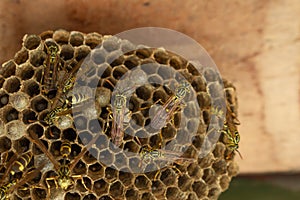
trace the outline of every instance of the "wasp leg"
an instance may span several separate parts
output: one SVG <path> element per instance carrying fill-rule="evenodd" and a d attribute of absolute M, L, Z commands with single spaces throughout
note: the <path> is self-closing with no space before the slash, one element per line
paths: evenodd
<path fill-rule="evenodd" d="M 46 178 L 46 182 L 48 194 L 52 194 L 50 192 L 51 185 L 50 187 L 49 181 L 53 181 L 55 184 L 56 189 L 60 188 L 58 186 L 58 185 L 56 177 L 48 177 L 50 178 Z"/>
<path fill-rule="evenodd" d="M 86 190 L 90 192 L 92 192 L 92 190 L 87 187 L 83 180 L 83 179 L 82 175 L 72 175 L 72 177 L 74 180 L 79 179 L 80 179 L 82 184 L 85 189 Z"/>

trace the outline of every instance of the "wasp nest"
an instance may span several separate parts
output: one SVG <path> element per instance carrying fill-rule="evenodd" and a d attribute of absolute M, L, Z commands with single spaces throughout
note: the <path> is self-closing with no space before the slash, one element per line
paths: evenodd
<path fill-rule="evenodd" d="M 236 131 L 237 119 L 237 105 L 234 86 L 225 80 L 223 90 L 214 69 L 197 66 L 181 57 L 162 48 L 148 48 L 142 45 L 136 46 L 127 41 L 111 36 L 103 36 L 97 33 L 84 34 L 76 31 L 69 32 L 62 30 L 45 32 L 39 35 L 26 35 L 23 40 L 23 46 L 13 59 L 3 64 L 0 73 L 0 139 L 1 167 L 2 176 L 0 194 L 16 199 L 81 199 L 85 200 L 136 199 L 217 199 L 220 193 L 228 189 L 231 178 L 237 174 L 237 166 L 233 159 L 239 137 Z M 208 143 L 204 140 L 212 131 L 215 124 L 220 125 L 222 129 L 214 133 L 222 133 L 211 151 L 201 157 L 202 146 Z M 227 114 L 220 109 L 213 107 L 212 97 L 218 102 L 220 87 L 226 95 Z M 61 177 L 64 172 L 75 181 L 64 185 Z M 15 170 L 16 160 L 22 160 L 20 167 Z M 199 73 L 199 67 L 203 73 Z"/>

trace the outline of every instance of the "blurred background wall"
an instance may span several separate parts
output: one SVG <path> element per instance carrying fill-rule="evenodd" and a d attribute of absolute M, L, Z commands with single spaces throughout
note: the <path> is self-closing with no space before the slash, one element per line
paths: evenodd
<path fill-rule="evenodd" d="M 282 172 L 284 173 L 299 172 L 300 168 L 300 107 L 300 4 L 299 0 L 251 0 L 247 1 L 225 0 L 188 0 L 184 1 L 178 0 L 134 0 L 128 1 L 107 0 L 0 0 L 0 59 L 1 63 L 13 57 L 21 45 L 23 34 L 38 34 L 46 30 L 60 28 L 85 32 L 98 32 L 102 34 L 115 34 L 133 28 L 148 26 L 155 26 L 169 28 L 184 33 L 198 41 L 209 53 L 216 63 L 223 77 L 233 82 L 237 87 L 239 102 L 239 118 L 241 122 L 240 131 L 241 136 L 240 149 L 244 159 L 237 158 L 242 174 Z"/>

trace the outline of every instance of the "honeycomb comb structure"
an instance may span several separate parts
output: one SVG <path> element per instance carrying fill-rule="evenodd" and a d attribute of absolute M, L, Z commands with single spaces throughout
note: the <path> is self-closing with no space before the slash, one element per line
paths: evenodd
<path fill-rule="evenodd" d="M 235 88 L 229 81 L 223 80 L 224 90 L 212 68 L 203 69 L 202 75 L 194 64 L 177 55 L 162 48 L 150 48 L 140 45 L 136 45 L 113 36 L 104 36 L 97 33 L 86 34 L 75 31 L 56 30 L 58 31 L 47 31 L 39 35 L 24 35 L 22 49 L 16 53 L 14 58 L 3 64 L 0 70 L 0 148 L 2 172 L 9 168 L 4 164 L 15 154 L 19 155 L 31 151 L 34 156 L 24 171 L 19 173 L 19 177 L 36 168 L 40 171 L 37 176 L 24 181 L 21 186 L 10 192 L 10 199 L 53 199 L 80 200 L 145 199 L 149 200 L 162 199 L 202 200 L 217 199 L 222 192 L 228 189 L 231 179 L 238 174 L 238 167 L 234 160 L 234 156 L 228 158 L 228 147 L 223 135 L 219 139 L 213 149 L 204 156 L 199 156 L 205 138 L 209 133 L 208 128 L 214 124 L 223 125 L 223 120 L 212 120 L 212 106 L 211 97 L 220 95 L 210 91 L 221 91 L 226 93 L 226 104 L 230 106 L 228 111 L 237 117 L 237 100 Z M 54 165 L 38 146 L 28 139 L 30 132 L 35 133 L 58 163 L 63 163 L 63 158 L 60 149 L 64 140 L 70 141 L 71 151 L 68 159 L 71 164 L 91 140 L 100 134 L 95 143 L 78 161 L 71 173 L 79 177 L 71 187 L 66 190 L 57 187 L 54 180 L 57 175 Z M 60 94 L 63 84 L 57 85 L 48 93 L 43 92 L 45 71 L 47 61 L 50 57 L 47 47 L 56 46 L 58 59 L 56 81 L 65 84 L 65 77 L 80 65 L 77 71 L 73 89 L 67 94 Z M 176 93 L 176 89 L 183 79 L 188 81 L 191 88 L 170 121 L 157 128 L 151 127 L 151 120 L 157 111 Z M 167 159 L 146 163 L 141 158 L 141 151 L 144 146 L 154 149 L 163 148 L 167 151 L 181 153 L 173 160 Z M 63 107 L 70 96 L 75 99 L 77 94 L 83 94 L 69 109 L 73 112 L 58 116 L 53 125 L 45 124 L 45 118 L 49 112 L 58 107 Z M 126 97 L 126 112 L 122 113 L 123 121 L 114 122 L 113 107 L 118 93 Z M 121 123 L 125 131 L 120 146 L 112 144 L 111 135 L 113 128 L 113 123 Z M 191 158 L 194 162 L 180 162 L 180 158 Z"/>

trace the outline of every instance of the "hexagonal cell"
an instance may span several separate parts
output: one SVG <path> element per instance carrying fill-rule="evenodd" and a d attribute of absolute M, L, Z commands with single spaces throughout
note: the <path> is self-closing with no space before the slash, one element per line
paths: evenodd
<path fill-rule="evenodd" d="M 85 35 L 85 44 L 91 47 L 91 49 L 93 49 L 98 45 L 100 44 L 102 40 L 102 36 L 100 34 L 93 32 L 95 33 L 89 33 Z"/>
<path fill-rule="evenodd" d="M 142 86 L 136 89 L 136 95 L 141 99 L 145 101 L 149 100 L 151 98 L 152 90 L 151 92 L 151 87 L 147 85 L 146 86 Z"/>
<path fill-rule="evenodd" d="M 142 199 L 145 200 L 155 200 L 157 199 L 153 196 L 154 195 L 149 192 L 147 192 L 142 194 Z"/>
<path fill-rule="evenodd" d="M 160 174 L 159 179 L 166 185 L 171 185 L 175 184 L 177 180 L 176 180 L 178 175 L 177 174 L 175 170 L 174 168 L 174 170 L 170 168 L 166 168 L 168 169 L 160 170 Z"/>
<path fill-rule="evenodd" d="M 92 132 L 93 133 L 98 134 L 100 133 L 102 129 L 100 124 L 102 123 L 100 120 L 96 119 L 92 119 L 91 121 L 90 119 L 88 126 L 88 130 Z"/>
<path fill-rule="evenodd" d="M 175 78 L 174 77 L 174 73 L 173 68 L 164 66 L 160 66 L 160 68 L 159 68 L 157 73 L 163 80 L 167 80 Z"/>
<path fill-rule="evenodd" d="M 23 83 L 23 87 L 22 91 L 23 91 L 31 97 L 38 95 L 40 92 L 40 88 L 38 83 L 32 80 L 29 80 Z"/>
<path fill-rule="evenodd" d="M 4 122 L 7 123 L 11 121 L 16 120 L 19 118 L 19 113 L 15 108 L 8 106 L 7 107 L 6 106 L 4 110 L 3 108 L 3 112 Z"/>
<path fill-rule="evenodd" d="M 58 139 L 60 138 L 61 130 L 58 128 L 54 126 L 50 126 L 52 127 L 48 127 L 44 133 L 44 136 L 48 139 Z"/>
<path fill-rule="evenodd" d="M 37 97 L 32 99 L 31 102 L 31 107 L 32 107 L 34 111 L 39 112 L 43 111 L 43 110 L 47 109 L 48 105 L 48 101 L 42 97 L 40 96 Z"/>
<path fill-rule="evenodd" d="M 26 126 L 20 121 L 15 120 L 15 121 L 10 122 L 7 124 L 6 125 L 6 130 L 7 136 L 11 139 L 15 140 L 21 138 L 25 133 Z"/>
<path fill-rule="evenodd" d="M 27 138 L 23 137 L 19 139 L 15 141 L 14 140 L 13 148 L 14 148 L 16 152 L 20 153 L 27 152 L 29 150 L 30 142 Z M 24 132 L 23 135 L 24 137 Z"/>
<path fill-rule="evenodd" d="M 188 200 L 198 200 L 198 199 L 197 195 L 193 192 L 191 193 L 190 193 L 187 199 Z"/>
<path fill-rule="evenodd" d="M 116 178 L 117 180 L 118 175 L 118 171 L 116 169 L 109 167 L 108 166 L 105 170 L 105 178 L 111 182 L 113 182 Z"/>
<path fill-rule="evenodd" d="M 223 160 L 216 161 L 212 166 L 213 170 L 214 168 L 215 173 L 220 174 L 225 174 L 227 171 L 227 165 L 226 161 L 222 159 Z"/>
<path fill-rule="evenodd" d="M 93 187 L 93 191 L 99 196 L 108 192 L 109 186 L 109 185 L 104 179 L 100 179 L 100 180 L 95 181 Z"/>
<path fill-rule="evenodd" d="M 159 180 L 154 180 L 156 181 L 152 181 L 152 186 L 151 190 L 153 194 L 157 197 L 158 196 L 164 195 L 165 189 L 166 186 Z"/>
<path fill-rule="evenodd" d="M 33 199 L 46 199 L 47 197 L 47 191 L 45 189 L 39 188 L 34 188 L 32 191 L 32 195 Z"/>
<path fill-rule="evenodd" d="M 125 67 L 129 70 L 134 68 L 138 66 L 140 63 L 140 61 L 138 57 L 134 55 L 133 56 L 127 57 L 124 63 Z"/>
<path fill-rule="evenodd" d="M 67 44 L 69 40 L 70 34 L 68 31 L 61 29 L 59 30 L 54 31 L 53 35 L 53 39 L 59 44 Z"/>
<path fill-rule="evenodd" d="M 115 155 L 115 163 L 114 161 L 115 166 L 119 169 L 123 167 L 124 166 L 128 166 L 128 162 L 127 158 L 124 154 L 123 152 L 121 153 L 119 153 Z"/>
<path fill-rule="evenodd" d="M 107 36 L 109 37 L 105 37 L 103 42 L 102 44 L 104 49 L 108 52 L 110 52 L 120 49 L 120 42 L 118 41 L 119 39 L 115 37 L 111 36 Z"/>
<path fill-rule="evenodd" d="M 104 150 L 106 151 L 101 151 L 99 157 L 100 160 L 108 165 L 112 164 L 114 160 L 114 155 L 108 150 Z"/>
<path fill-rule="evenodd" d="M 133 112 L 136 112 L 140 110 L 140 100 L 134 96 L 131 96 L 129 100 L 129 104 L 128 108 L 131 112 L 135 113 Z"/>
<path fill-rule="evenodd" d="M 80 145 L 81 144 L 84 146 L 88 144 L 95 136 L 93 135 L 88 131 L 82 131 L 84 132 L 80 132 L 79 135 L 78 140 Z"/>
<path fill-rule="evenodd" d="M 26 63 L 20 66 L 19 67 L 17 73 L 18 76 L 23 80 L 27 80 L 33 77 L 34 73 L 34 70 L 30 64 Z"/>
<path fill-rule="evenodd" d="M 46 30 L 48 31 L 45 31 L 40 34 L 39 35 L 42 40 L 46 40 L 48 38 L 52 38 L 53 34 L 54 31 L 50 30 Z"/>
<path fill-rule="evenodd" d="M 60 116 L 54 120 L 54 123 L 58 128 L 63 130 L 68 128 L 72 127 L 73 123 L 73 118 L 69 115 L 63 115 L 61 116 Z"/>
<path fill-rule="evenodd" d="M 78 61 L 80 61 L 86 58 L 91 51 L 91 49 L 87 46 L 83 45 L 77 48 L 75 48 L 75 59 Z"/>
<path fill-rule="evenodd" d="M 134 175 L 133 174 L 129 172 L 125 172 L 124 170 L 120 170 L 119 173 L 119 179 L 125 187 L 127 187 L 133 184 Z M 127 169 L 126 171 L 128 171 Z"/>
<path fill-rule="evenodd" d="M 108 105 L 110 103 L 111 91 L 109 89 L 102 87 L 97 87 L 96 92 L 96 97 L 95 99 L 97 103 L 98 103 L 100 107 L 104 107 Z"/>
<path fill-rule="evenodd" d="M 86 163 L 86 164 L 90 164 L 96 161 L 97 161 L 98 155 L 98 149 L 92 148 L 90 148 L 87 153 L 83 156 L 83 158 Z"/>
<path fill-rule="evenodd" d="M 123 76 L 125 75 L 123 74 L 126 74 L 128 70 L 122 66 L 116 66 L 112 69 L 112 73 L 113 79 L 114 77 L 117 81 L 118 80 Z"/>
<path fill-rule="evenodd" d="M 69 141 L 75 141 L 75 140 L 77 136 L 77 135 L 76 131 L 72 128 L 67 128 L 69 129 L 64 130 L 62 134 L 62 139 L 65 139 Z"/>
<path fill-rule="evenodd" d="M 222 190 L 223 191 L 227 190 L 229 187 L 229 186 L 231 179 L 227 176 L 229 175 L 224 175 L 220 177 L 219 184 Z"/>
<path fill-rule="evenodd" d="M 139 191 L 133 188 L 132 189 L 128 189 L 126 192 L 125 197 L 126 195 L 126 200 L 135 200 L 140 199 L 139 196 Z"/>
<path fill-rule="evenodd" d="M 204 108 L 210 108 L 211 106 L 211 98 L 208 94 L 204 92 L 200 92 L 197 96 L 197 99 L 199 107 Z"/>
<path fill-rule="evenodd" d="M 151 181 L 145 176 L 144 175 L 140 175 L 135 178 L 135 182 L 134 183 L 136 187 L 140 190 L 145 190 L 149 189 L 151 185 Z"/>
<path fill-rule="evenodd" d="M 72 192 L 67 192 L 65 196 L 65 200 L 80 200 L 81 198 L 80 194 L 76 193 L 77 192 L 71 193 Z"/>
<path fill-rule="evenodd" d="M 72 60 L 70 59 L 74 58 L 74 48 L 70 45 L 62 45 L 61 48 L 60 56 L 63 60 L 67 61 L 65 60 Z"/>
<path fill-rule="evenodd" d="M 19 198 L 20 196 L 22 199 L 26 199 L 25 198 L 30 196 L 30 190 L 29 189 L 27 190 L 20 190 L 18 187 L 16 191 L 15 191 Z"/>
<path fill-rule="evenodd" d="M 172 200 L 172 199 L 185 200 L 186 198 L 183 192 L 182 192 L 176 187 L 168 187 L 166 193 L 166 198 Z"/>
<path fill-rule="evenodd" d="M 1 90 L 0 93 L 0 108 L 2 108 L 4 106 L 8 104 L 9 100 L 9 95 L 3 90 Z"/>
<path fill-rule="evenodd" d="M 213 169 L 209 168 L 208 168 L 204 170 L 204 173 L 202 179 L 209 185 L 214 184 L 212 183 L 216 182 L 217 178 L 217 175 Z"/>
<path fill-rule="evenodd" d="M 86 118 L 82 116 L 79 116 L 75 118 L 74 121 L 76 128 L 78 131 L 82 130 L 86 130 L 87 126 L 87 120 Z"/>
<path fill-rule="evenodd" d="M 87 167 L 85 163 L 81 161 L 79 161 L 75 166 L 73 170 L 74 174 L 75 174 L 79 175 L 77 174 L 83 175 L 87 173 Z"/>
<path fill-rule="evenodd" d="M 167 52 L 163 49 L 157 49 L 154 51 L 154 55 L 153 55 L 156 61 L 161 64 L 167 64 L 169 59 L 170 59 L 170 58 Z"/>
<path fill-rule="evenodd" d="M 154 92 L 153 95 L 153 99 L 152 97 L 153 101 L 153 102 L 162 101 L 162 102 L 166 102 L 168 98 L 165 92 L 161 90 L 158 90 Z"/>
<path fill-rule="evenodd" d="M 69 41 L 72 46 L 78 46 L 82 45 L 84 41 L 84 37 L 82 33 L 76 31 L 72 31 L 70 34 L 70 36 Z"/>
<path fill-rule="evenodd" d="M 91 191 L 92 187 L 92 181 L 89 177 L 83 176 L 82 177 L 82 178 L 77 180 L 76 183 L 76 190 L 81 192 L 82 193 L 89 191 Z"/>
<path fill-rule="evenodd" d="M 189 175 L 190 176 L 196 178 L 194 179 L 198 179 L 202 177 L 203 173 L 203 172 L 200 167 L 199 167 L 197 163 L 192 163 L 188 166 L 187 171 Z"/>
<path fill-rule="evenodd" d="M 105 196 L 102 196 L 98 199 L 101 200 L 113 200 L 113 198 L 108 195 L 103 195 Z"/>
<path fill-rule="evenodd" d="M 114 198 L 122 198 L 124 194 L 124 187 L 120 181 L 117 181 L 115 182 L 110 185 L 110 189 L 109 194 Z"/>
<path fill-rule="evenodd" d="M 46 53 L 43 51 L 39 49 L 35 50 L 34 50 L 30 53 L 30 57 L 29 60 L 30 64 L 34 67 L 39 67 L 43 65 L 46 58 Z"/>
<path fill-rule="evenodd" d="M 185 68 L 185 67 L 187 63 L 186 61 L 177 56 L 172 56 L 169 61 L 169 65 L 173 67 L 173 68 L 177 70 Z"/>
<path fill-rule="evenodd" d="M 101 64 L 105 63 L 106 58 L 107 54 L 105 50 L 103 49 L 94 49 L 92 52 L 91 59 L 94 63 L 98 65 Z"/>
<path fill-rule="evenodd" d="M 197 69 L 192 63 L 188 63 L 187 69 L 189 73 L 190 73 L 194 76 L 198 76 L 201 75 L 199 71 L 198 69 L 197 71 Z"/>
<path fill-rule="evenodd" d="M 230 177 L 235 176 L 238 174 L 239 170 L 238 164 L 235 162 L 229 162 L 227 169 L 228 173 L 228 174 Z"/>
<path fill-rule="evenodd" d="M 37 120 L 37 116 L 35 112 L 31 110 L 26 109 L 26 110 L 23 111 L 22 114 L 23 117 L 22 118 L 24 123 L 27 124 L 31 123 Z"/>
<path fill-rule="evenodd" d="M 16 53 L 14 59 L 15 63 L 17 63 L 19 65 L 26 62 L 29 56 L 28 54 L 28 50 L 24 48 L 21 49 L 21 50 Z"/>
<path fill-rule="evenodd" d="M 84 196 L 83 200 L 97 200 L 96 196 L 92 194 L 87 194 L 89 195 Z"/>
<path fill-rule="evenodd" d="M 21 111 L 25 109 L 29 106 L 29 99 L 28 95 L 24 94 L 26 93 L 19 92 L 18 93 L 12 94 L 10 97 L 10 101 L 14 108 L 15 108 L 19 111 Z M 1 94 L 0 96 L 0 101 L 2 104 Z M 4 100 L 3 102 L 5 102 Z"/>
<path fill-rule="evenodd" d="M 127 150 L 129 152 L 137 153 L 139 150 L 139 145 L 138 145 L 134 142 L 132 141 L 128 141 L 130 142 L 126 142 L 123 149 L 126 151 Z"/>
<path fill-rule="evenodd" d="M 179 187 L 181 191 L 187 191 L 191 190 L 191 188 L 193 181 L 188 175 L 185 174 L 181 176 L 178 179 L 178 187 Z"/>
<path fill-rule="evenodd" d="M 32 124 L 34 125 L 29 125 L 29 127 L 27 127 L 27 132 L 30 132 L 37 135 L 39 139 L 42 135 L 43 135 L 44 131 L 43 127 L 41 125 L 37 124 Z"/>
<path fill-rule="evenodd" d="M 208 194 L 208 198 L 211 199 L 217 199 L 221 193 L 222 192 L 220 188 L 216 187 L 214 187 L 210 189 Z"/>
<path fill-rule="evenodd" d="M 89 166 L 88 168 L 88 172 L 89 176 L 93 178 L 93 179 L 97 179 L 103 177 L 104 175 L 104 167 L 97 162 L 98 163 L 95 163 Z"/>
<path fill-rule="evenodd" d="M 164 140 L 168 141 L 174 139 L 175 135 L 176 137 L 177 131 L 172 125 L 168 123 L 169 124 L 165 124 L 167 125 L 161 129 L 161 133 L 163 138 L 164 138 Z"/>
<path fill-rule="evenodd" d="M 137 49 L 135 53 L 135 55 L 139 57 L 141 59 L 149 58 L 150 57 L 152 53 L 151 49 L 145 48 L 140 48 L 142 49 Z"/>
<path fill-rule="evenodd" d="M 144 126 L 144 119 L 142 114 L 140 113 L 135 113 L 131 115 L 131 118 L 132 122 L 130 123 L 131 127 L 131 128 L 135 129 L 139 129 L 139 128 Z M 133 122 L 135 123 L 132 123 Z"/>
<path fill-rule="evenodd" d="M 16 65 L 13 60 L 10 60 L 2 64 L 2 66 L 0 70 L 0 74 L 4 77 L 2 78 L 7 78 L 12 76 L 15 75 Z"/>
<path fill-rule="evenodd" d="M 7 79 L 6 80 L 3 87 L 8 93 L 13 93 L 19 91 L 21 85 L 20 81 L 17 77 L 13 76 Z"/>
<path fill-rule="evenodd" d="M 195 181 L 192 186 L 192 188 L 193 190 L 200 199 L 208 195 L 208 190 L 207 183 L 206 185 L 203 181 L 199 180 L 201 181 Z"/>
<path fill-rule="evenodd" d="M 11 141 L 9 138 L 4 136 L 5 137 L 1 137 L 0 140 L 0 150 L 1 154 L 3 152 L 5 152 L 11 149 L 12 142 Z"/>
<path fill-rule="evenodd" d="M 24 40 L 24 44 L 23 44 L 25 48 L 29 49 L 27 50 L 32 50 L 37 48 L 40 44 L 41 40 L 41 38 L 36 35 L 28 35 Z"/>
<path fill-rule="evenodd" d="M 60 149 L 62 142 L 60 141 L 54 141 L 56 142 L 52 142 L 50 148 L 50 153 L 54 155 L 55 156 L 60 156 Z"/>

